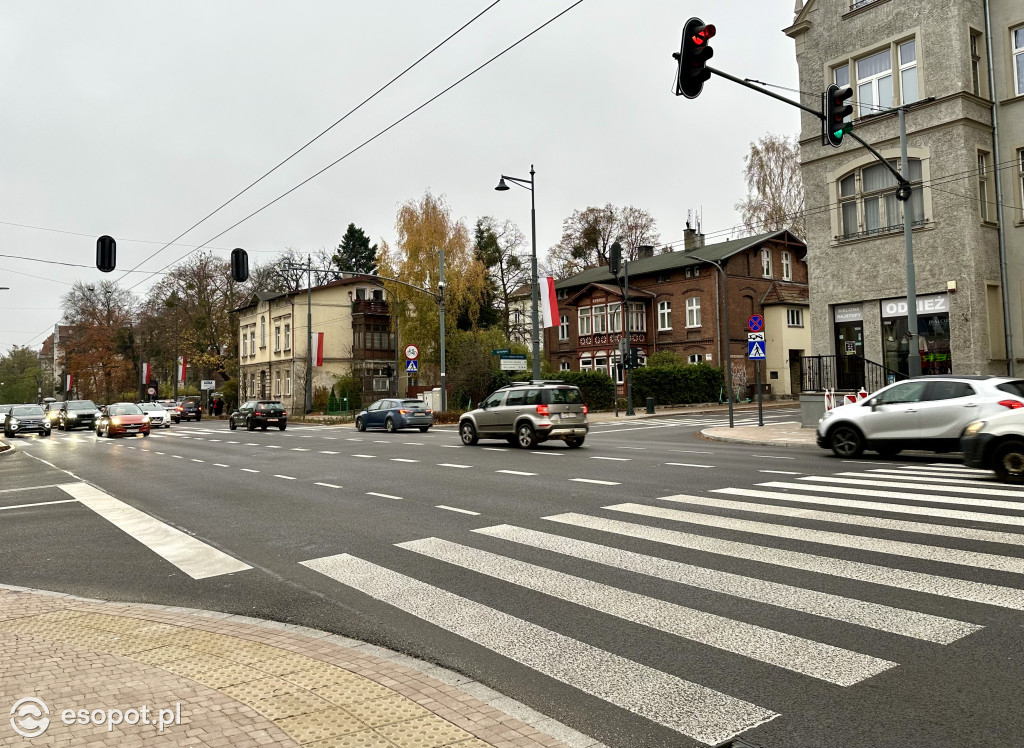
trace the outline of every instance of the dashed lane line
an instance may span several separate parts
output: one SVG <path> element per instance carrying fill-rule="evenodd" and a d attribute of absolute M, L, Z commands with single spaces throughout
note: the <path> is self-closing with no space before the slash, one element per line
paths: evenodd
<path fill-rule="evenodd" d="M 342 486 L 334 484 L 322 482 L 314 482 L 314 485 L 331 488 L 337 489 L 341 489 Z"/>
<path fill-rule="evenodd" d="M 275 477 L 288 480 L 296 480 L 296 478 L 291 476 L 284 475 L 278 474 L 274 474 L 274 478 Z"/>
<path fill-rule="evenodd" d="M 66 500 L 58 500 L 17 505 L 0 507 L 0 511 L 18 509 L 38 507 L 57 504 L 72 503 L 78 503 L 76 499 L 68 499 Z"/>
<path fill-rule="evenodd" d="M 586 483 L 593 484 L 613 486 L 622 484 L 620 482 L 616 482 L 593 479 L 579 478 L 571 478 L 570 481 Z"/>
<path fill-rule="evenodd" d="M 434 505 L 438 508 L 450 511 L 472 515 L 479 516 L 480 513 L 472 511 L 449 506 L 445 505 Z"/>
<path fill-rule="evenodd" d="M 437 466 L 454 468 L 465 469 L 473 467 L 474 466 L 469 465 L 449 463 L 439 463 Z"/>
<path fill-rule="evenodd" d="M 367 492 L 366 496 L 367 495 L 390 499 L 399 500 L 403 500 L 403 497 L 396 496 L 382 493 L 374 492 Z"/>

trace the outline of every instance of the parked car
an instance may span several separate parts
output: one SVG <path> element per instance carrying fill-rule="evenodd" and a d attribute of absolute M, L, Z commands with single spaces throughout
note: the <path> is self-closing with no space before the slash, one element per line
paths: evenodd
<path fill-rule="evenodd" d="M 71 430 L 75 428 L 82 427 L 89 429 L 93 428 L 100 408 L 91 400 L 70 400 L 59 403 L 56 420 L 58 430 Z"/>
<path fill-rule="evenodd" d="M 262 430 L 266 430 L 271 425 L 277 426 L 281 431 L 285 430 L 287 425 L 287 412 L 281 402 L 276 400 L 251 400 L 243 403 L 229 417 L 229 429 L 236 430 L 240 425 L 251 431 L 258 427 Z"/>
<path fill-rule="evenodd" d="M 995 414 L 984 419 L 975 421 L 968 425 L 961 440 L 961 450 L 964 456 L 964 462 L 969 467 L 993 470 L 997 478 L 1004 482 L 1015 484 L 1024 484 L 1024 409 L 1014 409 L 1009 411 Z"/>
<path fill-rule="evenodd" d="M 480 438 L 500 438 L 526 449 L 550 439 L 560 439 L 573 448 L 582 446 L 589 429 L 587 416 L 588 411 L 579 388 L 560 381 L 534 381 L 530 382 L 516 382 L 493 393 L 482 402 L 480 407 L 463 414 L 459 424 L 460 437 L 464 445 L 475 445 Z"/>
<path fill-rule="evenodd" d="M 383 428 L 390 433 L 405 428 L 418 428 L 422 432 L 427 432 L 434 423 L 433 411 L 423 400 L 413 399 L 382 399 L 375 402 L 359 413 L 354 421 L 357 430 L 364 431 L 368 428 Z"/>
<path fill-rule="evenodd" d="M 10 405 L 2 418 L 4 437 L 11 438 L 27 433 L 38 433 L 44 436 L 49 436 L 51 432 L 51 425 L 41 405 Z"/>
<path fill-rule="evenodd" d="M 866 448 L 886 457 L 895 456 L 906 448 L 940 452 L 952 452 L 960 449 L 960 439 L 969 423 L 1007 410 L 1024 408 L 1024 380 L 1005 377 L 979 376 L 934 375 L 902 381 L 883 388 L 857 403 L 840 406 L 824 414 L 817 425 L 817 445 L 845 458 L 858 457 Z"/>
<path fill-rule="evenodd" d="M 179 423 L 183 420 L 194 420 L 198 423 L 202 418 L 202 410 L 200 402 L 200 398 L 192 396 L 184 396 L 177 404 L 171 412 L 171 417 L 174 423 Z"/>
<path fill-rule="evenodd" d="M 171 422 L 171 414 L 160 402 L 141 402 L 137 403 L 144 413 L 150 417 L 150 422 L 151 428 L 163 427 L 164 428 L 170 428 Z"/>
<path fill-rule="evenodd" d="M 137 404 L 124 402 L 122 403 L 115 403 L 105 407 L 97 420 L 96 427 L 96 435 L 108 437 L 141 434 L 147 438 L 151 432 L 150 419 Z"/>

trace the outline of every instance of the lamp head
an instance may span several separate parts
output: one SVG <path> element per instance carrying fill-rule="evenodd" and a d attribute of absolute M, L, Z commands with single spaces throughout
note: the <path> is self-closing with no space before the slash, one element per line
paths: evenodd
<path fill-rule="evenodd" d="M 502 176 L 499 181 L 498 185 L 495 188 L 496 191 L 506 191 L 510 189 L 506 183 L 503 176 Z"/>

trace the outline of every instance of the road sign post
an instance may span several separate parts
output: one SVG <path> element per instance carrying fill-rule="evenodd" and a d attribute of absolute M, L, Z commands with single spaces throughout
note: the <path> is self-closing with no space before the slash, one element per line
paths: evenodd
<path fill-rule="evenodd" d="M 748 326 L 752 331 L 748 333 L 748 358 L 755 363 L 755 384 L 757 392 L 758 412 L 758 425 L 763 427 L 763 397 L 761 381 L 761 363 L 766 357 L 764 323 L 763 316 L 754 314 L 748 320 Z M 753 331 L 756 326 L 757 330 Z"/>

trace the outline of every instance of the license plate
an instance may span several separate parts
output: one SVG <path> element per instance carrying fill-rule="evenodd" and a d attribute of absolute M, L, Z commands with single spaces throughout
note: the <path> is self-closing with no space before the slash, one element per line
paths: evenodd
<path fill-rule="evenodd" d="M 129 428 L 125 430 L 128 432 L 126 433 L 134 433 L 138 432 L 139 429 L 137 428 Z"/>
<path fill-rule="evenodd" d="M 276 422 L 280 419 L 276 418 L 267 418 L 268 422 Z"/>
<path fill-rule="evenodd" d="M 424 412 L 420 411 L 418 412 L 414 412 L 413 415 L 416 416 L 424 416 L 425 414 Z"/>

